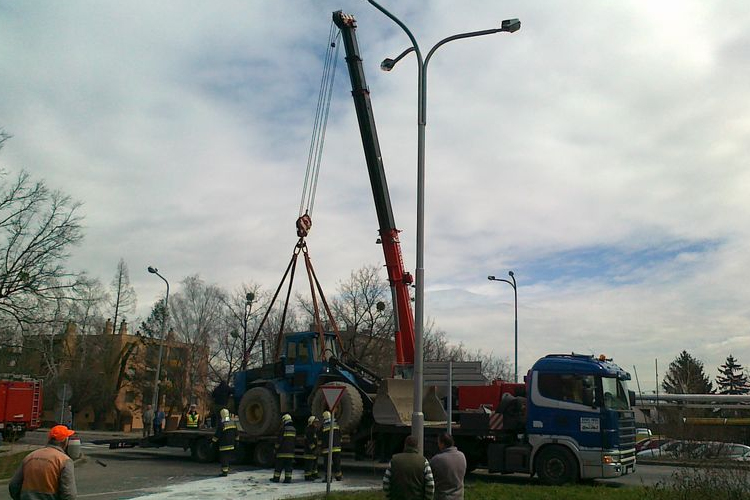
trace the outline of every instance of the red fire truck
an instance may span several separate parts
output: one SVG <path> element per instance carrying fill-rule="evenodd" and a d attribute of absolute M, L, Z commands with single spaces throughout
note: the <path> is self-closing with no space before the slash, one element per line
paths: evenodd
<path fill-rule="evenodd" d="M 0 430 L 5 440 L 12 441 L 22 437 L 26 431 L 36 429 L 40 426 L 42 407 L 42 381 L 27 376 L 17 375 L 0 375 Z"/>

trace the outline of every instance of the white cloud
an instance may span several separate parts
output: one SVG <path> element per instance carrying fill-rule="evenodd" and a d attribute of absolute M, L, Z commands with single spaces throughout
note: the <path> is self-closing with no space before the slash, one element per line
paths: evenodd
<path fill-rule="evenodd" d="M 606 351 L 627 368 L 637 365 L 642 386 L 657 356 L 663 368 L 683 348 L 705 361 L 711 374 L 730 352 L 748 364 L 747 262 L 750 177 L 748 173 L 748 12 L 743 2 L 603 3 L 583 0 L 574 2 L 472 2 L 457 9 L 454 2 L 401 2 L 388 6 L 412 28 L 424 50 L 448 34 L 486 28 L 506 18 L 521 18 L 521 32 L 456 42 L 440 49 L 429 66 L 427 149 L 426 254 L 427 313 L 457 341 L 479 349 L 492 334 L 496 354 L 512 357 L 512 289 L 485 281 L 487 275 L 514 269 L 519 280 L 520 359 L 525 367 L 547 351 Z M 377 70 L 380 59 L 397 54 L 408 44 L 404 33 L 365 2 L 259 2 L 206 5 L 187 2 L 107 4 L 69 2 L 54 4 L 14 3 L 0 8 L 1 75 L 0 126 L 13 135 L 0 156 L 4 169 L 24 168 L 85 203 L 87 238 L 71 262 L 108 282 L 121 256 L 129 263 L 143 313 L 164 290 L 144 269 L 155 264 L 174 284 L 193 272 L 228 288 L 250 280 L 275 288 L 296 243 L 294 230 L 331 11 L 341 8 L 355 15 L 397 222 L 408 269 L 415 262 L 416 71 L 412 55 L 387 75 Z M 382 261 L 374 211 L 344 65 L 340 60 L 310 245 L 317 272 L 329 292 L 356 267 Z"/>

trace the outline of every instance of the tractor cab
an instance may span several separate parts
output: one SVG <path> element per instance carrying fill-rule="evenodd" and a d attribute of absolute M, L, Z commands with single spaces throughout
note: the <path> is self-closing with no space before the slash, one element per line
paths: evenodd
<path fill-rule="evenodd" d="M 284 368 L 284 377 L 291 391 L 298 392 L 311 389 L 316 385 L 319 375 L 327 370 L 328 360 L 332 357 L 338 358 L 339 354 L 335 333 L 326 332 L 323 336 L 323 345 L 321 345 L 319 332 L 308 331 L 289 334 L 286 335 L 282 357 L 282 361 Z"/>

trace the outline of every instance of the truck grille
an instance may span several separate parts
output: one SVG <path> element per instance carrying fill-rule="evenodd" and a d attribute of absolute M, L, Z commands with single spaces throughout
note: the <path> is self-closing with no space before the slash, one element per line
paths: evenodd
<path fill-rule="evenodd" d="M 635 460 L 635 452 L 636 428 L 634 412 L 630 411 L 619 411 L 619 449 L 621 454 L 620 456 L 622 463 L 628 463 Z"/>

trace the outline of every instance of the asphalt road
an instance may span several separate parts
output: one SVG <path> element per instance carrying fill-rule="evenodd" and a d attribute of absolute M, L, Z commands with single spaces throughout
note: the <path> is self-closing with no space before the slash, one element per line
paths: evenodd
<path fill-rule="evenodd" d="M 81 432 L 83 441 L 82 450 L 87 459 L 77 464 L 76 475 L 80 499 L 109 500 L 138 497 L 161 491 L 167 486 L 216 477 L 219 472 L 219 464 L 202 464 L 192 461 L 189 452 L 174 448 L 152 449 L 127 449 L 111 450 L 105 445 L 96 445 L 86 442 L 87 436 Z M 638 465 L 636 473 L 621 478 L 595 481 L 614 488 L 643 485 L 651 485 L 669 478 L 677 468 L 668 466 Z M 467 481 L 482 481 L 511 484 L 538 484 L 538 479 L 520 475 L 506 475 L 489 474 L 479 471 L 467 477 Z M 372 467 L 360 462 L 356 467 L 344 467 L 346 481 L 379 481 L 383 473 L 382 466 Z M 43 444 L 47 435 L 37 432 L 28 434 L 23 443 Z M 258 469 L 248 465 L 235 465 L 233 471 L 249 471 Z M 7 488 L 0 489 L 0 499 L 7 497 Z"/>

